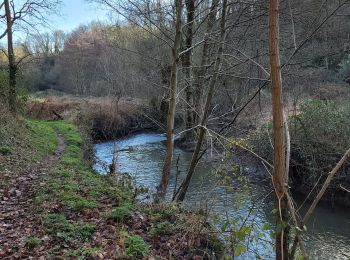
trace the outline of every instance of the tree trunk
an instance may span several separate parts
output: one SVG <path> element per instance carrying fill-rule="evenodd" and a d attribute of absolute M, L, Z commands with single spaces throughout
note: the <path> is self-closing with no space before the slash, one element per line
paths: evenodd
<path fill-rule="evenodd" d="M 187 12 L 186 29 L 186 35 L 185 39 L 184 50 L 187 52 L 183 54 L 182 65 L 183 63 L 183 70 L 187 80 L 186 89 L 185 94 L 186 92 L 186 101 L 185 108 L 186 106 L 185 112 L 186 110 L 185 120 L 186 130 L 188 130 L 186 133 L 185 138 L 186 141 L 190 141 L 194 139 L 193 131 L 188 129 L 190 129 L 194 127 L 193 105 L 194 101 L 193 95 L 192 72 L 192 49 L 191 49 L 193 42 L 193 38 L 194 34 L 193 32 L 194 22 L 195 0 L 185 0 Z"/>
<path fill-rule="evenodd" d="M 273 129 L 273 136 L 274 150 L 273 163 L 274 167 L 273 174 L 273 180 L 276 196 L 276 206 L 277 210 L 276 217 L 276 259 L 281 260 L 288 259 L 288 245 L 287 241 L 288 239 L 287 228 L 285 227 L 287 212 L 285 193 L 285 172 L 286 168 L 285 164 L 286 160 L 285 149 L 285 138 L 283 114 L 282 80 L 281 75 L 281 70 L 279 48 L 279 0 L 270 0 L 269 21 L 269 56 L 271 71 L 272 97 Z"/>
<path fill-rule="evenodd" d="M 310 206 L 307 211 L 300 224 L 300 227 L 302 230 L 309 220 L 317 205 L 323 196 L 326 190 L 334 177 L 348 160 L 350 159 L 350 150 L 349 148 L 340 160 L 328 175 L 322 187 L 318 193 Z M 294 259 L 295 251 L 296 253 L 297 243 L 300 242 L 300 236 L 295 236 L 291 251 L 291 259 Z"/>
<path fill-rule="evenodd" d="M 173 141 L 174 131 L 174 123 L 176 104 L 177 82 L 177 73 L 179 57 L 179 53 L 181 41 L 181 22 L 182 4 L 182 0 L 176 0 L 176 10 L 175 31 L 175 35 L 174 46 L 172 50 L 172 62 L 170 82 L 170 96 L 169 107 L 167 115 L 167 129 L 166 154 L 163 167 L 162 176 L 160 183 L 158 187 L 157 198 L 155 199 L 164 199 L 168 183 L 170 172 L 173 153 L 174 139 Z"/>
<path fill-rule="evenodd" d="M 195 125 L 199 123 L 199 116 L 202 112 L 201 104 L 203 89 L 204 79 L 207 69 L 208 64 L 209 66 L 209 58 L 210 40 L 210 36 L 212 32 L 215 23 L 217 11 L 217 7 L 220 0 L 213 0 L 211 3 L 210 13 L 209 13 L 205 36 L 204 41 L 201 58 L 200 68 L 197 70 L 194 85 L 195 96 L 194 103 L 194 108 L 195 110 L 193 114 L 193 120 Z"/>
<path fill-rule="evenodd" d="M 212 98 L 214 94 L 217 80 L 219 72 L 221 67 L 222 61 L 222 56 L 224 47 L 224 43 L 226 34 L 226 20 L 227 0 L 223 0 L 222 14 L 221 21 L 221 32 L 219 42 L 219 46 L 217 56 L 215 62 L 214 69 L 214 73 L 209 83 L 208 93 L 206 99 L 204 110 L 201 121 L 201 127 L 199 132 L 199 136 L 197 141 L 194 153 L 193 152 L 191 163 L 186 177 L 182 184 L 176 199 L 178 201 L 183 201 L 195 170 L 198 160 L 198 158 L 205 135 L 206 131 L 206 126 L 209 114 L 209 110 L 211 105 Z"/>
<path fill-rule="evenodd" d="M 4 0 L 5 11 L 6 19 L 7 31 L 8 53 L 9 76 L 9 91 L 8 102 L 10 110 L 12 113 L 16 113 L 16 81 L 17 65 L 15 59 L 14 51 L 13 46 L 13 40 L 12 35 L 13 37 L 12 24 L 12 19 L 10 7 L 9 2 L 9 0 Z"/>

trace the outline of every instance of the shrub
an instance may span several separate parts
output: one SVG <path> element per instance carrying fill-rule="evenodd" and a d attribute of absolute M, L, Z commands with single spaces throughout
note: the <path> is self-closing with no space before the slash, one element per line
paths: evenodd
<path fill-rule="evenodd" d="M 118 207 L 114 209 L 109 213 L 108 213 L 106 217 L 111 220 L 117 221 L 124 222 L 131 219 L 133 215 L 134 206 L 132 203 L 128 202 L 122 202 Z"/>
<path fill-rule="evenodd" d="M 165 222 L 156 223 L 152 228 L 150 231 L 150 234 L 153 236 L 166 235 L 170 235 L 174 233 L 176 229 L 176 226 L 173 224 L 167 221 L 163 221 Z"/>
<path fill-rule="evenodd" d="M 295 187 L 297 183 L 302 188 L 314 186 L 320 176 L 327 174 L 336 164 L 340 159 L 344 153 L 350 146 L 350 107 L 344 107 L 337 105 L 333 102 L 324 102 L 317 100 L 309 100 L 300 107 L 301 112 L 299 115 L 289 118 L 289 124 L 291 139 L 291 175 Z M 266 127 L 251 137 L 251 141 L 255 148 L 256 152 L 268 159 L 272 160 L 272 150 Z M 336 176 L 329 189 L 334 194 L 336 190 L 342 192 L 339 188 L 340 183 L 347 185 L 350 181 L 345 169 Z M 267 128 L 272 136 L 271 129 L 269 125 Z M 307 188 L 304 192 L 308 192 Z"/>
<path fill-rule="evenodd" d="M 125 242 L 126 254 L 134 259 L 140 259 L 144 257 L 149 251 L 149 246 L 144 242 L 143 238 L 137 235 L 133 235 L 133 236 L 128 237 Z"/>
<path fill-rule="evenodd" d="M 68 204 L 74 211 L 78 211 L 79 212 L 85 210 L 83 209 L 88 209 L 95 208 L 96 206 L 96 202 L 91 200 L 88 200 L 84 198 L 76 198 L 76 199 L 69 201 L 68 200 Z"/>
<path fill-rule="evenodd" d="M 341 107 L 332 102 L 324 103 L 320 101 L 309 101 L 301 107 L 302 113 L 291 120 L 291 158 L 295 161 L 292 166 L 297 178 L 301 178 L 302 182 L 306 183 L 307 185 L 312 186 L 316 183 L 320 175 L 328 173 L 332 169 L 342 156 L 345 151 L 350 147 L 350 107 Z M 346 176 L 340 173 L 332 183 L 333 188 L 339 187 L 339 182 Z"/>
<path fill-rule="evenodd" d="M 25 241 L 25 243 L 26 247 L 31 248 L 33 248 L 42 244 L 42 240 L 38 238 L 33 236 L 29 236 Z"/>
<path fill-rule="evenodd" d="M 7 155 L 11 155 L 13 153 L 12 149 L 8 146 L 1 146 L 0 149 L 0 154 L 5 156 Z"/>

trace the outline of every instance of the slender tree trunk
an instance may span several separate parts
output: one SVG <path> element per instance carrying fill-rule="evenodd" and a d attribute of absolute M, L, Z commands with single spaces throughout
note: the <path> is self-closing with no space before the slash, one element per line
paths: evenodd
<path fill-rule="evenodd" d="M 182 0 L 176 0 L 176 10 L 175 31 L 175 35 L 174 46 L 172 50 L 172 62 L 170 82 L 170 96 L 169 107 L 167 115 L 167 129 L 166 154 L 164 162 L 161 180 L 159 185 L 156 199 L 164 199 L 168 183 L 170 172 L 173 153 L 174 139 L 173 141 L 174 131 L 174 123 L 176 104 L 177 82 L 177 73 L 179 58 L 179 53 L 181 41 L 181 24 L 182 4 Z"/>
<path fill-rule="evenodd" d="M 193 152 L 191 163 L 186 177 L 182 184 L 176 199 L 178 201 L 183 201 L 195 170 L 198 160 L 198 158 L 205 135 L 206 131 L 206 126 L 209 114 L 209 110 L 211 105 L 212 98 L 214 94 L 217 80 L 219 72 L 221 67 L 222 61 L 222 56 L 224 47 L 224 43 L 226 34 L 226 20 L 227 0 L 223 0 L 222 14 L 221 19 L 221 28 L 220 41 L 217 56 L 215 62 L 214 69 L 214 73 L 209 83 L 208 93 L 206 99 L 204 110 L 201 120 L 201 127 L 199 131 L 199 134 L 194 153 Z"/>
<path fill-rule="evenodd" d="M 349 148 L 340 160 L 328 175 L 322 187 L 318 193 L 310 206 L 307 211 L 300 224 L 301 229 L 306 225 L 314 211 L 317 205 L 323 196 L 324 194 L 331 182 L 334 177 L 348 160 L 350 159 L 350 150 Z M 294 257 L 297 247 L 298 242 L 300 242 L 300 236 L 295 236 L 291 251 L 291 259 L 294 259 Z"/>
<path fill-rule="evenodd" d="M 273 173 L 273 180 L 276 196 L 276 206 L 277 210 L 276 217 L 276 259 L 281 260 L 288 259 L 288 235 L 287 229 L 285 226 L 287 213 L 287 209 L 285 193 L 285 175 L 286 171 L 285 138 L 283 111 L 282 83 L 279 46 L 279 0 L 270 0 L 269 21 L 269 55 L 271 71 L 272 97 L 273 129 L 274 156 L 273 161 L 274 168 Z"/>
<path fill-rule="evenodd" d="M 16 83 L 17 65 L 15 60 L 15 56 L 13 46 L 13 39 L 12 20 L 11 11 L 9 3 L 9 0 L 4 0 L 5 11 L 6 19 L 7 31 L 8 53 L 9 76 L 9 92 L 8 101 L 10 110 L 12 113 L 16 113 Z"/>
<path fill-rule="evenodd" d="M 210 13 L 209 13 L 204 41 L 201 57 L 200 68 L 196 72 L 196 76 L 194 84 L 194 93 L 195 91 L 194 99 L 194 103 L 193 101 L 195 112 L 194 110 L 193 117 L 194 125 L 198 124 L 200 119 L 199 116 L 202 112 L 201 104 L 203 89 L 204 81 L 204 77 L 206 73 L 210 58 L 209 57 L 210 43 L 211 45 L 210 38 L 211 34 L 216 20 L 217 8 L 219 0 L 212 0 L 211 4 Z"/>
<path fill-rule="evenodd" d="M 186 113 L 185 118 L 186 130 L 190 129 L 194 126 L 193 105 L 193 95 L 192 72 L 192 51 L 191 46 L 192 48 L 194 34 L 193 30 L 194 24 L 195 0 L 185 0 L 187 12 L 186 31 L 184 49 L 188 51 L 183 55 L 182 63 L 183 65 L 183 70 L 187 80 L 186 92 Z M 194 136 L 193 131 L 187 131 L 185 137 L 186 140 L 189 141 L 193 140 Z"/>

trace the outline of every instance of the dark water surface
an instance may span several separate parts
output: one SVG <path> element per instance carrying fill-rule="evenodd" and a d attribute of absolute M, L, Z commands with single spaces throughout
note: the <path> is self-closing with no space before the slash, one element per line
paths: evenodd
<path fill-rule="evenodd" d="M 267 175 L 261 167 L 254 164 L 250 165 L 246 163 L 239 165 L 243 173 L 253 176 L 248 183 L 249 195 L 242 191 L 242 182 L 238 180 L 230 180 L 231 190 L 223 187 L 221 178 L 216 175 L 217 170 L 223 167 L 224 163 L 216 162 L 201 162 L 198 166 L 186 196 L 185 205 L 189 208 L 208 208 L 222 216 L 229 216 L 246 218 L 249 214 L 248 223 L 252 223 L 256 229 L 265 234 L 265 238 L 251 242 L 247 252 L 236 259 L 255 259 L 257 254 L 264 259 L 273 259 L 274 255 L 269 232 L 262 227 L 267 225 L 273 226 L 273 215 L 271 211 L 273 207 L 272 198 L 272 189 L 269 183 Z M 165 147 L 162 142 L 166 139 L 163 134 L 143 133 L 119 140 L 96 144 L 95 151 L 97 162 L 94 168 L 101 173 L 106 173 L 104 165 L 111 163 L 114 151 L 118 151 L 117 156 L 118 172 L 127 173 L 134 177 L 136 184 L 149 188 L 153 193 L 160 180 L 165 152 Z M 334 211 L 327 207 L 319 206 L 316 210 L 313 218 L 307 226 L 308 230 L 307 234 L 304 238 L 309 254 L 309 258 L 326 260 L 337 259 L 350 259 L 350 213 L 339 209 Z M 181 183 L 191 158 L 191 154 L 175 148 L 174 155 L 173 170 L 170 177 L 168 197 L 170 199 L 176 183 Z M 244 204 L 236 207 L 237 196 L 244 199 Z M 176 176 L 177 169 L 181 172 Z M 178 168 L 176 162 L 179 157 Z M 262 178 L 256 176 L 267 176 Z"/>

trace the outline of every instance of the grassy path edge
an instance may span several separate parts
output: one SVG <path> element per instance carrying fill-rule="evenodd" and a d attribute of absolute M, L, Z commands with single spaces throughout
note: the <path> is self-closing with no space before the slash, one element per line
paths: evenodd
<path fill-rule="evenodd" d="M 14 246 L 1 249 L 10 258 L 15 257 L 43 259 L 170 259 L 189 258 L 212 259 L 214 255 L 220 254 L 222 249 L 221 244 L 208 222 L 207 215 L 187 212 L 176 205 L 170 204 L 141 204 L 135 198 L 142 189 L 134 187 L 132 181 L 126 176 L 117 179 L 113 176 L 105 176 L 95 173 L 91 168 L 91 163 L 84 158 L 84 141 L 75 125 L 65 121 L 49 121 L 29 120 L 28 124 L 32 130 L 34 146 L 40 156 L 54 151 L 59 143 L 56 131 L 64 136 L 66 147 L 56 163 L 42 175 L 33 192 L 29 194 L 30 198 L 26 212 L 28 219 L 27 223 L 22 227 L 21 242 Z"/>

